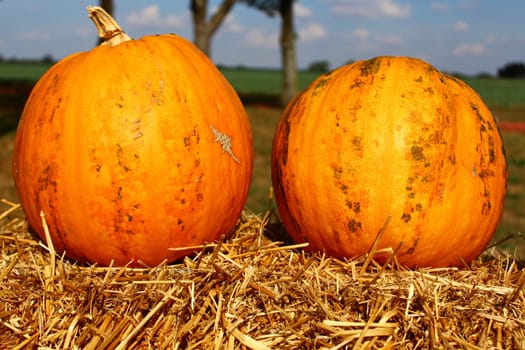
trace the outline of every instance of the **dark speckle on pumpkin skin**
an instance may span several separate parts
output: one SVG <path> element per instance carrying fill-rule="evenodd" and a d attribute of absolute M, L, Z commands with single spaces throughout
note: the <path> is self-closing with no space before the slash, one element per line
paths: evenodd
<path fill-rule="evenodd" d="M 419 239 L 418 237 L 414 242 L 414 243 L 410 248 L 406 250 L 406 254 L 410 255 L 413 254 L 417 246 Z"/>
<path fill-rule="evenodd" d="M 358 152 L 362 152 L 363 150 L 362 138 L 357 136 L 355 137 L 353 137 L 351 141 L 352 143 L 352 147 L 354 151 Z"/>
<path fill-rule="evenodd" d="M 406 223 L 408 223 L 411 219 L 411 215 L 408 213 L 403 213 L 401 217 L 401 220 L 405 222 Z"/>
<path fill-rule="evenodd" d="M 350 87 L 351 91 L 352 90 L 356 88 L 360 88 L 364 86 L 365 84 L 365 82 L 363 80 L 359 79 L 355 79 L 351 86 Z"/>
<path fill-rule="evenodd" d="M 423 152 L 423 147 L 414 145 L 415 146 L 412 146 L 410 151 L 411 151 L 412 158 L 417 161 L 421 161 L 425 159 Z"/>
<path fill-rule="evenodd" d="M 492 136 L 489 136 L 488 140 L 488 144 L 489 148 L 488 151 L 489 157 L 489 161 L 490 163 L 494 163 L 496 160 L 495 146 L 494 139 Z"/>
<path fill-rule="evenodd" d="M 185 226 L 182 219 L 180 218 L 177 219 L 177 224 L 180 228 L 180 230 L 182 233 L 185 229 Z"/>
<path fill-rule="evenodd" d="M 345 203 L 347 207 L 355 213 L 357 214 L 358 213 L 361 211 L 361 203 L 357 201 L 354 201 L 346 200 Z"/>
<path fill-rule="evenodd" d="M 119 98 L 117 102 L 115 102 L 115 105 L 119 108 L 123 108 L 124 104 L 124 98 L 123 96 L 119 96 Z"/>
<path fill-rule="evenodd" d="M 491 203 L 489 199 L 486 199 L 483 204 L 482 206 L 481 213 L 484 215 L 489 215 L 492 207 Z"/>
<path fill-rule="evenodd" d="M 361 231 L 362 229 L 362 223 L 354 219 L 350 219 L 347 225 L 347 226 L 351 233 L 356 233 Z"/>
<path fill-rule="evenodd" d="M 126 172 L 130 171 L 131 170 L 124 162 L 124 151 L 122 147 L 118 142 L 116 145 L 117 148 L 116 152 L 117 162 L 120 167 Z"/>
<path fill-rule="evenodd" d="M 333 175 L 334 178 L 337 179 L 341 179 L 343 172 L 343 171 L 342 167 L 336 165 L 332 165 Z"/>

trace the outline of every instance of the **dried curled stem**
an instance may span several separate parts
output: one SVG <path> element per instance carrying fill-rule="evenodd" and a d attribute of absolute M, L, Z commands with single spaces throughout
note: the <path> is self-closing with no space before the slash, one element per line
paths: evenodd
<path fill-rule="evenodd" d="M 132 40 L 122 29 L 118 23 L 101 7 L 97 6 L 87 6 L 88 15 L 94 23 L 97 29 L 99 37 L 105 41 L 100 45 L 114 46 L 118 45 L 126 41 Z"/>

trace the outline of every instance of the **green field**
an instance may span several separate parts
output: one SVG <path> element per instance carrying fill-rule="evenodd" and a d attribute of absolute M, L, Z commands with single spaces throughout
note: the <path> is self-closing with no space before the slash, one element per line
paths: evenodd
<path fill-rule="evenodd" d="M 35 81 L 50 68 L 52 64 L 38 63 L 33 64 L 20 62 L 21 63 L 9 62 L 0 62 L 0 81 L 8 81 L 12 80 L 21 81 Z"/>
<path fill-rule="evenodd" d="M 462 79 L 481 95 L 484 101 L 490 106 L 509 107 L 525 105 L 525 79 L 517 79 L 475 78 L 466 77 Z M 238 69 L 230 68 L 221 68 L 221 71 L 237 91 L 240 95 L 276 95 L 280 91 L 282 83 L 282 78 L 279 70 L 242 68 Z M 0 62 L 0 81 L 12 80 L 31 81 L 35 81 L 52 65 L 42 63 L 34 64 L 20 63 Z M 320 74 L 316 72 L 304 71 L 300 71 L 298 75 L 298 88 L 303 89 Z"/>

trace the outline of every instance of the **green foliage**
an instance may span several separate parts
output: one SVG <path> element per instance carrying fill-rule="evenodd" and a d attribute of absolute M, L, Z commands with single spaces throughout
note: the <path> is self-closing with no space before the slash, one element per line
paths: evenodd
<path fill-rule="evenodd" d="M 521 62 L 512 62 L 508 63 L 499 69 L 498 70 L 498 75 L 500 78 L 521 79 L 525 78 L 525 63 Z"/>
<path fill-rule="evenodd" d="M 330 65 L 328 61 L 324 60 L 319 60 L 321 61 L 315 61 L 310 63 L 308 67 L 308 71 L 312 72 L 323 73 L 328 72 L 330 67 Z"/>

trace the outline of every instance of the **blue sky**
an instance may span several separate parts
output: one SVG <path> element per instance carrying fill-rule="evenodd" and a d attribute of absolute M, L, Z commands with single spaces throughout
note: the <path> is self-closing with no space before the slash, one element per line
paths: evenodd
<path fill-rule="evenodd" d="M 365 59 L 381 55 L 404 55 L 422 58 L 443 71 L 471 74 L 482 72 L 496 73 L 498 68 L 511 61 L 525 61 L 525 27 L 522 23 L 525 10 L 525 0 L 463 0 L 453 1 L 437 0 L 298 0 L 295 5 L 298 59 L 299 66 L 303 68 L 313 61 L 328 60 L 332 69 L 350 60 Z M 98 0 L 2 0 L 0 4 L 0 53 L 1 57 L 38 58 L 50 53 L 54 58 L 61 58 L 74 52 L 89 50 L 96 42 L 96 32 L 86 13 L 85 6 L 98 4 Z M 269 67 L 280 67 L 278 43 L 280 20 L 238 3 L 214 38 L 212 44 L 212 58 L 217 64 Z M 117 20 L 129 35 L 135 38 L 150 34 L 174 33 L 192 40 L 192 25 L 187 0 L 148 1 L 144 0 L 115 0 Z M 219 1 L 210 0 L 212 10 Z"/>

